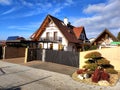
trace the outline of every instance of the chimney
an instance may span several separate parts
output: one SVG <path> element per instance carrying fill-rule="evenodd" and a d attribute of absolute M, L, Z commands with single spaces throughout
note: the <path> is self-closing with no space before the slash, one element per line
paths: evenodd
<path fill-rule="evenodd" d="M 69 21 L 68 23 L 68 18 L 65 17 L 64 20 L 64 24 L 67 25 L 68 25 Z"/>

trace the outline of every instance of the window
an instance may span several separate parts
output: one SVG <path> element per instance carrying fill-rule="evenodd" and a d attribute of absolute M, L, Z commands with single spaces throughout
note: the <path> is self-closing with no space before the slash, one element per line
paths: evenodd
<path fill-rule="evenodd" d="M 84 40 L 85 40 L 85 36 L 83 32 L 81 35 L 81 39 Z"/>
<path fill-rule="evenodd" d="M 62 42 L 62 37 L 59 37 L 59 42 Z"/>
<path fill-rule="evenodd" d="M 50 38 L 50 33 L 48 31 L 46 34 L 46 39 L 49 40 Z"/>
<path fill-rule="evenodd" d="M 57 34 L 59 33 L 55 32 L 54 33 L 54 39 L 56 42 L 57 38 Z"/>
<path fill-rule="evenodd" d="M 105 34 L 105 39 L 109 39 L 109 35 L 107 34 Z"/>

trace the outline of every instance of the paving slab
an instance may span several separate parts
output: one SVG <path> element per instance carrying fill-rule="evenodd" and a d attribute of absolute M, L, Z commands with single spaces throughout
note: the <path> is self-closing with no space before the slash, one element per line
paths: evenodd
<path fill-rule="evenodd" d="M 33 61 L 29 62 L 23 65 L 29 66 L 35 68 L 46 70 L 60 73 L 64 74 L 69 75 L 71 76 L 78 68 L 70 66 L 60 64 L 48 62 L 36 61 Z"/>

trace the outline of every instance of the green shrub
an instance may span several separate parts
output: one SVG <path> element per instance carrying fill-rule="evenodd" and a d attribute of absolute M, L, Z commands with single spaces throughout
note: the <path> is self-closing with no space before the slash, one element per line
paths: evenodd
<path fill-rule="evenodd" d="M 101 54 L 98 52 L 92 52 L 87 54 L 86 53 L 85 58 L 94 58 L 101 57 Z"/>
<path fill-rule="evenodd" d="M 98 47 L 98 45 L 93 45 L 88 49 L 91 50 L 96 50 Z"/>
<path fill-rule="evenodd" d="M 84 62 L 87 64 L 91 64 L 96 62 L 95 61 L 91 59 L 92 60 L 88 60 Z"/>
<path fill-rule="evenodd" d="M 90 69 L 92 71 L 94 71 L 97 67 L 98 65 L 94 63 L 90 64 L 88 64 L 83 66 L 83 68 Z"/>
<path fill-rule="evenodd" d="M 110 68 L 106 69 L 106 72 L 109 73 L 114 74 L 118 74 L 118 72 L 112 68 Z"/>
<path fill-rule="evenodd" d="M 108 59 L 103 58 L 99 60 L 97 60 L 97 64 L 100 65 L 101 65 L 104 64 L 102 65 L 108 64 L 111 62 L 107 60 Z"/>
<path fill-rule="evenodd" d="M 92 75 L 94 72 L 95 71 L 86 71 L 87 74 Z"/>
<path fill-rule="evenodd" d="M 110 64 L 101 64 L 102 67 L 106 69 L 109 68 L 113 68 L 114 70 L 114 66 Z"/>

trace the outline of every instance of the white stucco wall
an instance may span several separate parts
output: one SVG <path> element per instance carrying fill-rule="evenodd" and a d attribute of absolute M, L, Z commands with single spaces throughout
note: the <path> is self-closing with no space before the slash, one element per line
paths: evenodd
<path fill-rule="evenodd" d="M 57 27 L 54 23 L 50 23 L 47 27 L 43 33 L 40 38 L 46 38 L 46 33 L 49 32 L 49 36 L 53 38 L 54 36 L 54 32 L 58 32 L 57 33 L 58 36 L 56 37 L 61 37 L 62 38 L 62 42 L 60 43 L 64 46 L 64 50 L 67 51 L 72 51 L 72 46 L 68 45 L 68 41 L 65 37 Z M 53 43 L 53 48 L 54 50 L 58 50 L 58 46 L 59 42 L 57 43 Z M 50 48 L 50 44 L 51 44 L 50 42 L 47 46 L 47 43 L 44 43 L 44 48 L 48 48 L 46 47 Z M 42 44 L 43 47 L 43 43 L 39 43 Z"/>

